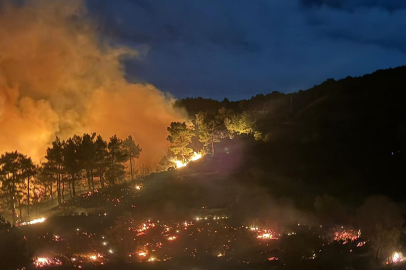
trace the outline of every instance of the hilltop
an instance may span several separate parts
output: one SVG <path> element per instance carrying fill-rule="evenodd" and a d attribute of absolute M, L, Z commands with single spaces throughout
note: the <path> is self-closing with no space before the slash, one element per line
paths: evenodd
<path fill-rule="evenodd" d="M 316 194 L 330 194 L 341 197 L 345 200 L 358 199 L 371 194 L 384 194 L 396 199 L 401 199 L 403 195 L 398 187 L 406 177 L 406 109 L 404 105 L 406 100 L 406 65 L 392 69 L 381 70 L 359 77 L 349 77 L 339 80 L 329 79 L 307 90 L 301 90 L 295 93 L 285 94 L 275 91 L 265 95 L 259 94 L 248 100 L 232 101 L 225 99 L 221 101 L 199 98 L 186 98 L 177 102 L 177 106 L 184 106 L 192 118 L 199 111 L 216 111 L 223 107 L 237 112 L 248 111 L 256 116 L 258 129 L 263 133 L 266 142 L 251 143 L 248 151 L 255 161 L 251 163 L 280 178 L 287 178 L 293 181 L 292 187 L 299 185 L 305 189 L 311 187 Z M 269 176 L 260 181 L 266 185 L 273 185 Z"/>

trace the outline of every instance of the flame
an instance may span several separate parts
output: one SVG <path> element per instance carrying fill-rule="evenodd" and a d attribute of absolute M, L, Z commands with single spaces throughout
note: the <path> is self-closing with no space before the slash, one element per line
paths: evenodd
<path fill-rule="evenodd" d="M 178 160 L 175 160 L 174 162 L 177 168 L 181 168 L 186 166 L 188 163 L 183 162 Z"/>
<path fill-rule="evenodd" d="M 195 161 L 201 158 L 203 156 L 201 155 L 203 154 L 194 152 L 194 154 L 191 158 L 190 161 Z"/>
<path fill-rule="evenodd" d="M 136 253 L 140 256 L 144 256 L 143 257 L 147 256 L 147 253 L 143 251 Z"/>
<path fill-rule="evenodd" d="M 394 263 L 398 263 L 403 261 L 403 257 L 402 253 L 398 252 L 396 252 L 392 255 L 391 260 L 391 262 Z"/>
<path fill-rule="evenodd" d="M 31 225 L 39 223 L 42 223 L 47 219 L 43 217 L 44 218 L 35 219 L 31 221 L 27 222 L 23 222 L 18 225 L 20 226 Z"/>
<path fill-rule="evenodd" d="M 176 166 L 176 168 L 181 168 L 187 166 L 190 161 L 194 161 L 198 160 L 202 158 L 202 154 L 200 153 L 198 153 L 194 152 L 193 156 L 189 159 L 190 160 L 185 162 L 178 160 L 172 160 L 172 161 Z"/>
<path fill-rule="evenodd" d="M 58 266 L 62 265 L 62 262 L 57 259 L 53 259 L 45 257 L 37 257 L 33 262 L 34 266 L 37 268 L 42 268 L 47 266 L 51 266 L 53 265 Z"/>

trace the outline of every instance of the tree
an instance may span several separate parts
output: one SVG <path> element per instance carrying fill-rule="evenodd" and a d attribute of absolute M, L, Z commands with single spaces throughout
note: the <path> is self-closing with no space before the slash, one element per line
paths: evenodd
<path fill-rule="evenodd" d="M 117 217 L 114 224 L 111 228 L 107 233 L 108 237 L 117 249 L 117 254 L 121 257 L 120 259 L 128 258 L 128 253 L 134 252 L 135 244 L 136 246 L 134 229 L 138 222 L 134 218 L 130 213 L 125 213 L 121 216 Z"/>
<path fill-rule="evenodd" d="M 133 159 L 139 158 L 140 154 L 142 150 L 139 145 L 134 142 L 131 135 L 124 140 L 124 146 L 128 152 L 130 164 L 130 168 L 131 180 L 133 179 Z"/>
<path fill-rule="evenodd" d="M 0 160 L 0 174 L 2 178 L 2 187 L 1 185 L 2 193 L 2 198 L 6 205 L 9 210 L 11 210 L 13 218 L 13 224 L 16 224 L 16 204 L 20 202 L 21 196 L 22 198 L 21 190 L 18 189 L 17 185 L 23 181 L 22 166 L 22 160 L 26 157 L 16 151 L 14 152 L 7 152 L 1 155 Z"/>
<path fill-rule="evenodd" d="M 23 178 L 27 179 L 27 199 L 26 197 L 27 205 L 27 215 L 30 216 L 30 181 L 33 176 L 37 173 L 37 169 L 35 165 L 33 163 L 31 158 L 29 157 L 24 156 L 21 160 L 22 176 Z"/>
<path fill-rule="evenodd" d="M 45 194 L 46 196 L 46 191 L 48 188 L 51 199 L 52 206 L 53 204 L 53 187 L 54 183 L 58 183 L 58 177 L 56 173 L 55 175 L 55 169 L 52 165 L 52 163 L 48 161 L 49 162 L 42 163 L 37 175 L 37 179 L 40 184 L 44 186 L 45 190 Z M 58 199 L 58 203 L 60 203 L 59 198 Z"/>
<path fill-rule="evenodd" d="M 64 150 L 65 142 L 61 141 L 58 136 L 52 143 L 52 147 L 47 148 L 45 157 L 48 161 L 42 165 L 46 168 L 42 173 L 52 174 L 56 174 L 56 182 L 57 192 L 58 204 L 61 204 L 64 191 L 63 174 L 64 176 Z M 50 189 L 52 203 L 53 205 L 53 195 L 52 188 L 53 184 L 51 182 Z M 47 180 L 50 180 L 49 176 Z M 63 186 L 61 190 L 61 185 Z"/>
<path fill-rule="evenodd" d="M 257 131 L 255 126 L 256 122 L 255 118 L 250 114 L 248 112 L 244 112 L 241 114 L 235 114 L 230 117 L 226 118 L 224 122 L 226 127 L 230 134 L 231 135 L 238 134 L 236 135 L 241 135 L 246 134 L 244 135 L 253 134 L 255 138 L 256 139 L 260 139 L 262 134 L 258 131 Z"/>
<path fill-rule="evenodd" d="M 93 178 L 93 171 L 96 167 L 96 152 L 97 146 L 95 142 L 96 134 L 96 133 L 89 134 L 85 133 L 83 136 L 80 144 L 78 150 L 79 159 L 86 172 L 86 176 L 88 184 L 88 188 L 89 190 L 93 189 L 94 190 L 95 188 Z"/>
<path fill-rule="evenodd" d="M 369 243 L 373 252 L 374 259 L 377 264 L 381 264 L 390 257 L 391 253 L 395 251 L 399 244 L 399 240 L 403 223 L 402 213 L 397 205 L 384 196 L 374 196 L 367 199 L 362 207 L 358 211 L 359 222 L 361 227 L 362 236 L 369 240 Z"/>
<path fill-rule="evenodd" d="M 185 122 L 182 123 L 178 122 L 172 122 L 167 129 L 170 134 L 167 139 L 171 144 L 170 150 L 176 155 L 180 155 L 182 157 L 182 161 L 186 161 L 186 157 L 193 153 L 193 149 L 188 147 L 192 140 L 194 133 L 193 129 L 187 127 Z"/>
<path fill-rule="evenodd" d="M 82 140 L 81 136 L 74 135 L 73 137 L 68 139 L 65 144 L 63 150 L 63 157 L 64 167 L 66 172 L 70 179 L 71 193 L 71 197 L 76 196 L 76 192 L 75 185 L 76 180 L 80 179 L 83 168 L 83 164 L 81 164 L 79 154 L 79 150 Z"/>
<path fill-rule="evenodd" d="M 123 180 L 125 175 L 124 163 L 128 161 L 129 156 L 124 146 L 123 141 L 115 135 L 112 138 L 111 136 L 108 145 L 108 164 L 106 173 L 106 177 L 109 182 L 114 185 L 120 180 Z"/>
<path fill-rule="evenodd" d="M 214 143 L 220 142 L 222 131 L 223 126 L 221 120 L 214 113 L 200 112 L 196 116 L 196 121 L 199 131 L 199 141 L 203 143 L 205 147 L 211 146 L 211 154 L 215 153 Z"/>
<path fill-rule="evenodd" d="M 97 168 L 99 177 L 99 180 L 102 188 L 106 187 L 105 186 L 103 177 L 106 170 L 107 162 L 108 151 L 107 146 L 107 142 L 103 140 L 103 138 L 99 135 L 96 140 L 95 143 L 95 152 L 96 150 L 95 157 L 95 164 Z"/>

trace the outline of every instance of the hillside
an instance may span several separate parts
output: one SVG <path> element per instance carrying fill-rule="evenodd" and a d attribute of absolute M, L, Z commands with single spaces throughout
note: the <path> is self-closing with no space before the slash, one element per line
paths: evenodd
<path fill-rule="evenodd" d="M 255 164 L 266 169 L 267 173 L 276 174 L 280 177 L 290 179 L 295 183 L 301 183 L 306 187 L 312 187 L 316 194 L 332 194 L 341 196 L 345 199 L 361 197 L 371 194 L 385 194 L 396 199 L 402 198 L 403 192 L 397 188 L 405 178 L 406 161 L 405 157 L 406 145 L 406 93 L 406 65 L 395 69 L 380 70 L 361 77 L 349 77 L 337 81 L 330 79 L 307 90 L 289 94 L 274 92 L 264 95 L 257 95 L 248 100 L 234 101 L 230 102 L 226 99 L 221 102 L 212 100 L 188 98 L 178 102 L 178 106 L 185 106 L 191 117 L 200 110 L 215 111 L 222 107 L 238 112 L 245 110 L 253 113 L 257 119 L 257 126 L 265 136 L 267 143 L 253 143 L 250 152 L 256 160 Z M 272 186 L 271 177 L 262 180 L 263 184 Z"/>

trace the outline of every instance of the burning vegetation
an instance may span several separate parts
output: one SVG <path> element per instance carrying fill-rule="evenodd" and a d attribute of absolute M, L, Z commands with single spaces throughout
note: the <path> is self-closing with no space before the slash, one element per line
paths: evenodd
<path fill-rule="evenodd" d="M 328 147 L 335 129 L 324 137 L 313 130 L 314 120 L 304 125 L 296 121 L 328 98 L 312 99 L 308 106 L 294 104 L 296 96 L 286 96 L 278 92 L 237 102 L 196 99 L 206 106 L 194 106 L 195 99 L 177 101 L 149 84 L 131 83 L 125 79 L 123 59 L 143 56 L 135 50 L 100 41 L 94 23 L 89 21 L 83 1 L 61 1 L 40 0 L 17 3 L 9 1 L 0 4 L 0 154 L 0 269 L 60 268 L 65 269 L 110 267 L 118 270 L 124 265 L 162 269 L 348 269 L 379 269 L 387 266 L 404 268 L 404 213 L 398 204 L 383 196 L 361 197 L 362 189 L 350 180 L 350 195 L 337 199 L 324 193 L 320 185 L 320 175 L 334 171 L 340 156 L 337 149 Z M 337 186 L 343 186 L 341 180 L 328 191 L 337 195 Z M 182 107 L 188 104 L 189 120 Z M 335 161 L 324 168 L 323 160 Z"/>

